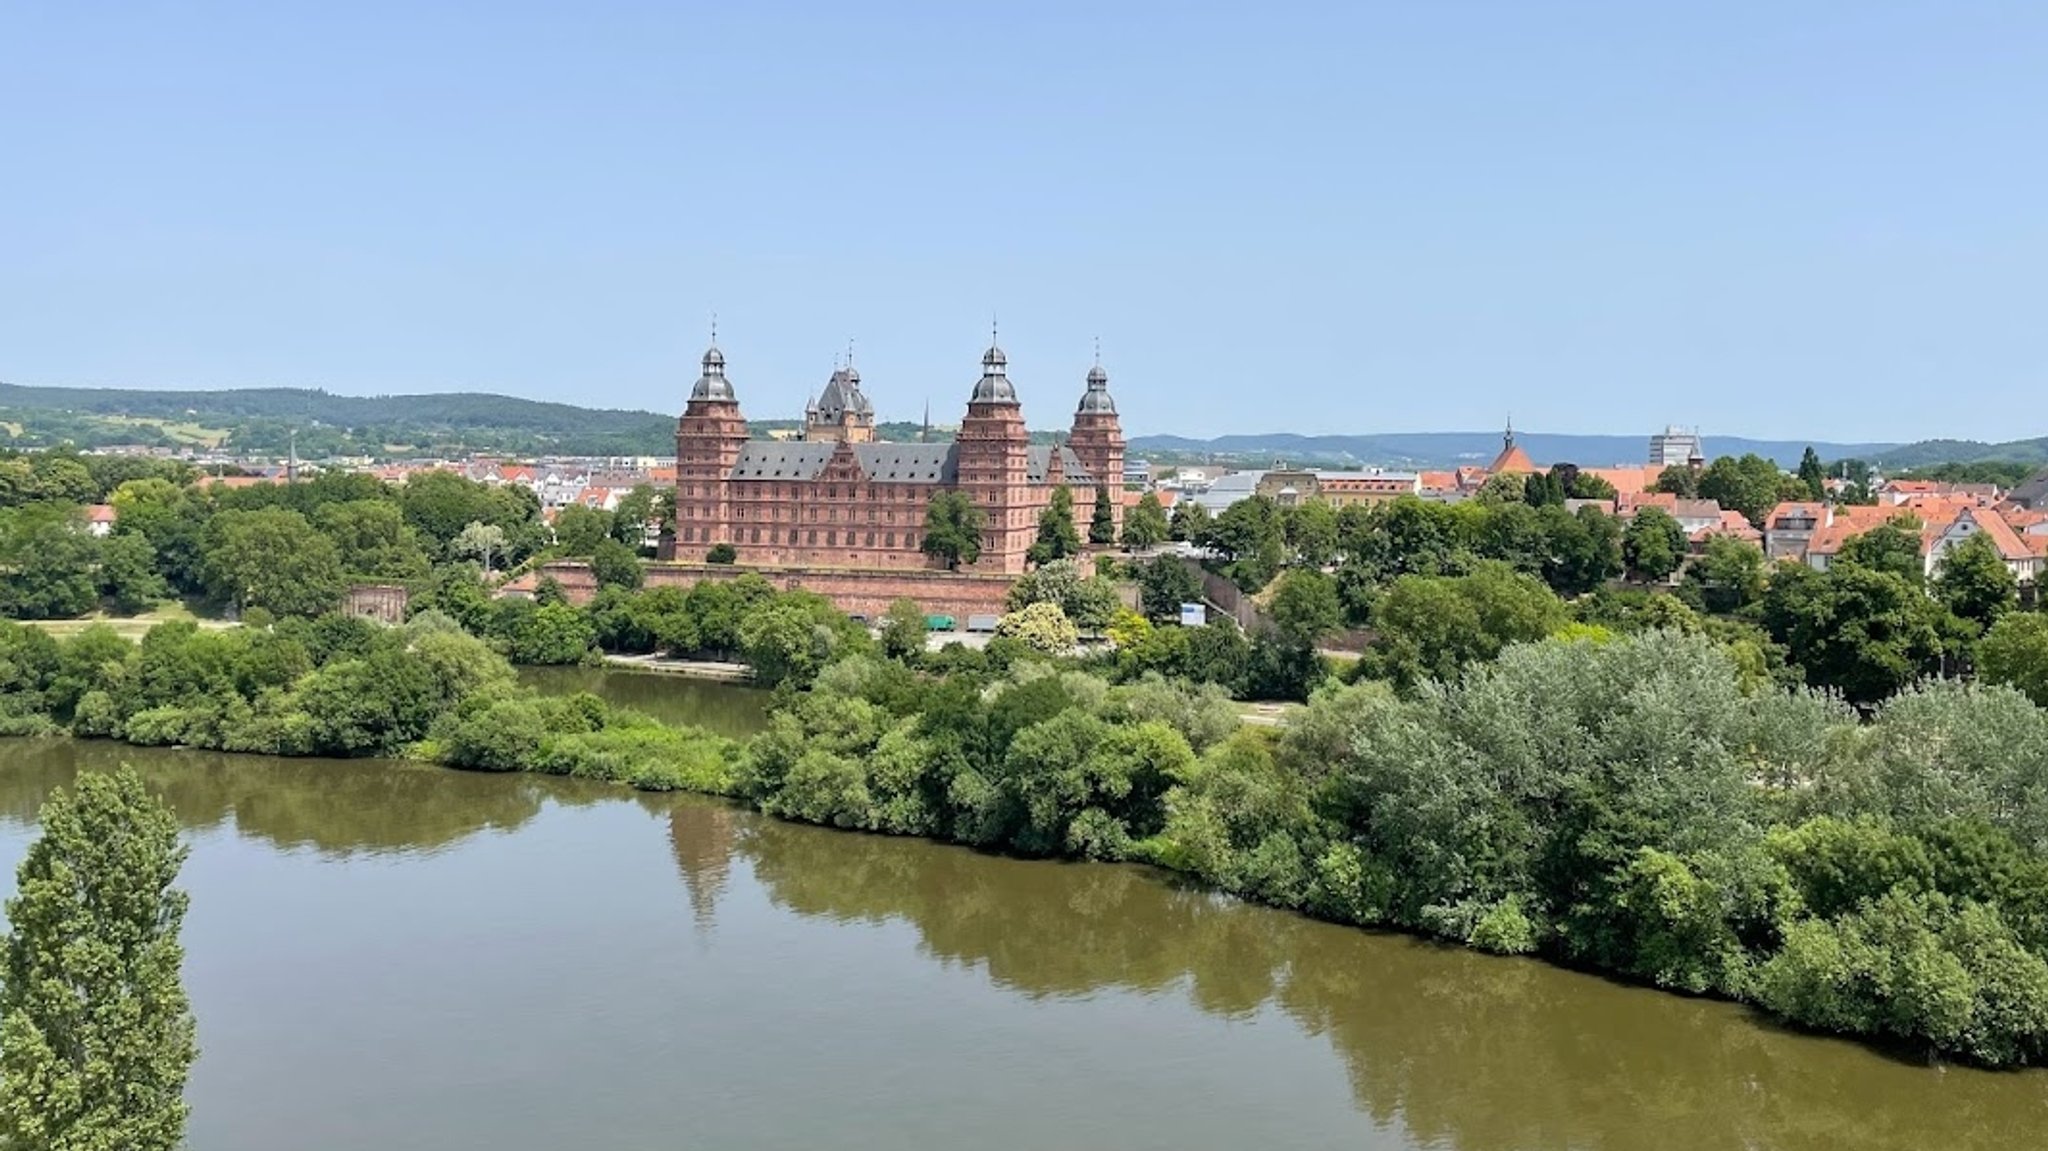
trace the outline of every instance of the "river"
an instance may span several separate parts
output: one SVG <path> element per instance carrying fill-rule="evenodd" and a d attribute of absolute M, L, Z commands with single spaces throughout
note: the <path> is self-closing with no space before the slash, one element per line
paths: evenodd
<path fill-rule="evenodd" d="M 9 893 L 42 797 L 80 772 L 133 762 L 174 806 L 189 835 L 187 973 L 203 1051 L 189 1087 L 193 1151 L 672 1149 L 1092 1148 L 1657 1149 L 2015 1148 L 2041 1145 L 2048 1130 L 2048 1071 L 2000 1074 L 1902 1061 L 1857 1044 L 1789 1033 L 1736 1006 L 1677 997 L 1552 968 L 1324 924 L 1195 892 L 1145 868 L 1003 860 L 952 847 L 782 824 L 714 802 L 548 778 L 467 774 L 407 763 L 270 759 L 81 742 L 0 740 L 0 888 Z"/>

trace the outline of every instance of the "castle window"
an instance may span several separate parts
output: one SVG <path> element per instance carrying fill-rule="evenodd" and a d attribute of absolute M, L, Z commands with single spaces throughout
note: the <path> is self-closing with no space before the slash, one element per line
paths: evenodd
<path fill-rule="evenodd" d="M 885 539 L 885 546 L 893 549 L 897 546 L 896 533 L 892 532 L 887 532 Z"/>
<path fill-rule="evenodd" d="M 865 533 L 865 546 L 872 547 L 876 544 L 876 534 L 872 531 Z"/>
<path fill-rule="evenodd" d="M 826 541 L 828 546 L 837 546 L 837 532 L 833 530 L 828 530 L 826 534 Z"/>

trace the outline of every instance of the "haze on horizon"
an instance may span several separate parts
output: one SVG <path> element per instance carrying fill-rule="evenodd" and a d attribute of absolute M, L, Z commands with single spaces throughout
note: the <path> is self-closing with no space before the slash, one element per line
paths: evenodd
<path fill-rule="evenodd" d="M 2048 87 L 2048 8 L 1973 3 L 1640 5 L 1088 5 L 1060 1 L 1025 5 L 585 4 L 152 5 L 115 17 L 74 6 L 0 6 L 0 379 L 25 384 L 174 388 L 297 386 L 354 394 L 478 390 L 607 407 L 678 411 L 716 311 L 732 377 L 751 416 L 794 415 L 848 344 L 884 419 L 957 418 L 995 316 L 1033 426 L 1059 423 L 1080 393 L 1096 336 L 1131 433 L 1356 433 L 1493 428 L 1645 435 L 1671 421 L 1726 435 L 1865 441 L 2042 436 L 2014 402 L 2048 392 L 2048 342 L 2037 315 L 2048 264 L 2048 158 L 2037 143 Z"/>

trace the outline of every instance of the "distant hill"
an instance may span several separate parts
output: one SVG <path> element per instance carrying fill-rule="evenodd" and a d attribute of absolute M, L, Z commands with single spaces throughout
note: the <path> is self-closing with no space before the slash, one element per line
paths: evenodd
<path fill-rule="evenodd" d="M 282 454 L 294 431 L 301 456 L 350 455 L 396 456 L 476 452 L 589 455 L 663 455 L 673 451 L 675 416 L 644 411 L 597 409 L 483 393 L 451 393 L 363 397 L 287 388 L 180 391 L 25 386 L 0 383 L 0 429 L 16 447 L 129 444 L 220 446 L 257 454 Z M 1498 431 L 1309 436 L 1287 433 L 1225 436 L 1204 440 L 1166 435 L 1136 436 L 1128 444 L 1132 456 L 1186 460 L 1210 458 L 1240 466 L 1268 466 L 1274 463 L 1444 468 L 1489 462 L 1501 448 Z M 2048 437 L 2002 443 L 1938 440 L 1906 444 L 1810 442 L 1824 460 L 1859 458 L 1895 469 L 1945 462 L 2007 461 L 2048 464 Z M 1633 463 L 1646 459 L 1648 436 L 1581 435 L 1517 432 L 1517 441 L 1539 465 L 1568 461 L 1591 467 Z M 1794 467 L 1809 442 L 1707 436 L 1708 455 L 1756 453 Z M 878 430 L 891 439 L 912 440 L 922 429 L 900 422 Z M 757 421 L 756 432 L 796 426 L 794 420 Z M 1039 430 L 1033 441 L 1050 443 L 1059 433 Z M 934 439 L 951 439 L 951 429 L 934 429 Z"/>
<path fill-rule="evenodd" d="M 1206 440 L 1164 435 L 1133 436 L 1127 450 L 1137 456 L 1208 457 L 1253 466 L 1267 466 L 1276 461 L 1415 468 L 1484 465 L 1500 452 L 1502 440 L 1499 432 L 1464 432 L 1309 436 L 1287 433 L 1224 436 Z M 2048 464 L 2048 437 L 1994 444 L 1971 441 L 1939 440 L 1907 444 L 1774 440 L 1705 436 L 1708 456 L 1757 454 L 1794 468 L 1809 445 L 1825 460 L 1862 459 L 1894 469 L 1938 463 L 1995 460 Z M 1515 440 L 1539 464 L 1570 462 L 1594 467 L 1645 462 L 1649 437 L 1518 432 Z"/>
<path fill-rule="evenodd" d="M 321 390 L 284 388 L 184 391 L 43 387 L 0 384 L 0 416 L 21 446 L 41 446 L 67 440 L 82 447 L 138 442 L 224 442 L 229 448 L 255 452 L 279 452 L 295 428 L 301 454 L 402 454 L 406 452 L 488 451 L 604 455 L 655 455 L 673 451 L 674 417 L 650 412 L 595 409 L 481 393 L 454 393 L 363 397 L 335 395 Z"/>

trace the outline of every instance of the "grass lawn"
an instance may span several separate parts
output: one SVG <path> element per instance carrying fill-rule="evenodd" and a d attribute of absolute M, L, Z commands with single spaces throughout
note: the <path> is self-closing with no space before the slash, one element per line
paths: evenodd
<path fill-rule="evenodd" d="M 137 640 L 156 624 L 181 620 L 194 620 L 201 628 L 213 628 L 238 626 L 229 621 L 196 613 L 185 603 L 172 601 L 137 616 L 112 616 L 97 612 L 79 619 L 17 621 L 29 626 L 37 627 L 55 636 L 68 637 L 96 624 L 106 624 L 126 638 Z"/>
<path fill-rule="evenodd" d="M 1268 726 L 1278 726 L 1306 710 L 1305 704 L 1290 702 L 1257 702 L 1233 701 L 1233 706 L 1244 722 Z"/>

